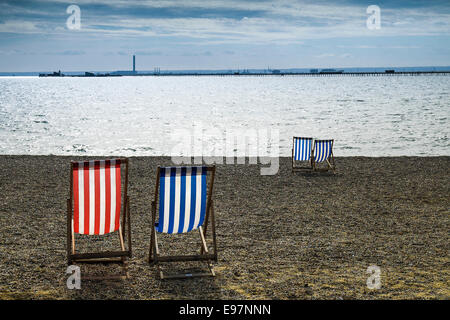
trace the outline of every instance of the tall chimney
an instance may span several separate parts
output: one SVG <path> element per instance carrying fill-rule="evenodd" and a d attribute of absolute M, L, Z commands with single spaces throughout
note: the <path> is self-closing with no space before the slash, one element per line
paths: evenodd
<path fill-rule="evenodd" d="M 136 72 L 135 67 L 135 55 L 133 55 L 133 73 L 135 73 Z"/>

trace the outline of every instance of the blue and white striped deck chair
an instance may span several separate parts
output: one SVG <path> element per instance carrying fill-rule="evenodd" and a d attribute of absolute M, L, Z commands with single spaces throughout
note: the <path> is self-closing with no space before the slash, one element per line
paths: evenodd
<path fill-rule="evenodd" d="M 158 167 L 155 199 L 152 203 L 152 232 L 150 244 L 149 262 L 158 265 L 161 279 L 168 278 L 180 278 L 200 276 L 215 276 L 211 261 L 217 261 L 215 223 L 212 195 L 215 171 L 215 166 L 185 166 L 183 167 Z M 159 251 L 157 233 L 176 234 L 186 233 L 198 229 L 201 242 L 200 254 L 191 255 L 161 256 Z M 159 262 L 174 262 L 176 261 L 206 261 L 209 269 L 208 273 L 189 273 L 170 275 L 164 275 L 160 267 Z M 210 217 L 211 223 L 213 253 L 209 252 L 206 242 L 206 231 Z M 157 208 L 159 212 L 158 222 L 156 220 Z M 210 173 L 208 182 L 208 172 Z"/>
<path fill-rule="evenodd" d="M 313 159 L 312 163 L 314 171 L 327 171 L 330 169 L 335 170 L 335 166 L 333 154 L 333 148 L 334 140 L 315 140 L 314 142 L 313 155 Z M 320 163 L 325 163 L 328 165 L 324 168 L 321 168 L 317 165 Z"/>
<path fill-rule="evenodd" d="M 313 138 L 307 137 L 293 137 L 292 160 L 292 171 L 297 170 L 312 170 L 312 156 Z M 299 161 L 303 162 L 307 161 L 309 166 L 295 166 Z"/>

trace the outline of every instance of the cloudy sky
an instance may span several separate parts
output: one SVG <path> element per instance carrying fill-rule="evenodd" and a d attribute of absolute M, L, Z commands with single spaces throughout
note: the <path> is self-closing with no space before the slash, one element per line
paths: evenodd
<path fill-rule="evenodd" d="M 148 1 L 104 0 L 93 1 L 87 0 L 70 1 L 54 0 L 28 1 L 20 0 L 0 1 L 0 72 L 40 71 L 61 70 L 67 71 L 108 70 L 127 70 L 131 68 L 131 54 L 137 54 L 137 70 L 170 69 L 204 69 L 271 68 L 444 66 L 450 66 L 450 1 L 380 1 L 376 0 L 308 1 L 282 0 L 278 1 L 244 0 L 152 0 Z M 381 24 L 379 29 L 369 29 L 366 22 L 371 14 L 366 12 L 368 5 L 377 5 L 380 9 Z M 80 29 L 67 28 L 67 21 L 70 16 L 65 10 L 73 3 L 80 8 Z"/>

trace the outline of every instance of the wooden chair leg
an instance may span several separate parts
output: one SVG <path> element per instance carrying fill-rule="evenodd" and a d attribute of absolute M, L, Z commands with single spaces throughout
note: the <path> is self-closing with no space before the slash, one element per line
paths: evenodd
<path fill-rule="evenodd" d="M 327 158 L 326 162 L 327 162 L 328 169 L 332 169 L 332 166 L 329 160 Z"/>
<path fill-rule="evenodd" d="M 155 237 L 156 237 L 155 218 L 155 203 L 153 200 L 152 203 L 151 207 L 152 213 L 152 219 L 150 244 L 149 253 L 149 257 L 148 262 L 151 263 L 153 262 L 152 256 L 155 254 L 155 245 L 156 241 Z"/>
<path fill-rule="evenodd" d="M 156 264 L 158 264 L 158 260 L 159 254 L 160 254 L 157 240 L 156 227 L 153 227 L 154 232 L 153 235 L 152 239 L 153 241 L 153 248 L 152 246 L 153 254 L 154 257 L 153 262 Z"/>
<path fill-rule="evenodd" d="M 154 249 L 153 255 L 154 253 L 154 262 L 157 266 L 159 273 L 160 279 L 164 279 L 165 278 L 162 270 L 158 260 L 159 254 L 159 249 L 157 239 L 156 231 L 156 227 L 154 225 L 153 229 L 154 235 L 153 239 L 154 243 L 153 251 Z"/>
<path fill-rule="evenodd" d="M 199 229 L 199 233 L 201 240 L 202 245 L 201 254 L 206 253 L 208 253 L 208 249 L 206 244 L 205 235 L 204 235 L 202 227 L 200 225 Z"/>
<path fill-rule="evenodd" d="M 123 230 L 122 226 L 120 226 L 118 231 L 119 235 L 120 244 L 122 251 L 125 251 L 124 241 L 122 232 L 122 228 Z"/>
<path fill-rule="evenodd" d="M 127 197 L 126 213 L 127 217 L 127 222 L 126 226 L 128 245 L 129 256 L 131 259 L 132 253 L 132 245 L 131 232 L 131 228 L 130 209 L 130 204 L 129 197 Z"/>
<path fill-rule="evenodd" d="M 291 172 L 294 172 L 294 151 L 295 150 L 291 149 Z"/>
<path fill-rule="evenodd" d="M 216 233 L 215 215 L 214 207 L 212 207 L 212 213 L 211 218 L 212 216 L 212 225 L 211 230 L 212 228 L 213 246 L 214 254 L 215 258 L 214 258 L 217 263 L 217 250 Z"/>

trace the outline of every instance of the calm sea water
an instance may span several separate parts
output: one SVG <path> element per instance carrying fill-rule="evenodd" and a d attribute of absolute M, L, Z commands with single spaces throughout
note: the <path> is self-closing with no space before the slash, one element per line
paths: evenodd
<path fill-rule="evenodd" d="M 79 78 L 0 77 L 0 154 L 108 155 L 173 155 L 174 146 L 183 136 L 198 133 L 192 141 L 202 141 L 206 149 L 222 150 L 227 133 L 236 135 L 268 128 L 279 133 L 279 155 L 287 156 L 291 154 L 292 136 L 308 136 L 335 139 L 335 156 L 349 156 L 450 155 L 450 76 L 390 77 L 316 77 L 280 76 L 260 77 L 241 77 L 147 77 Z"/>

